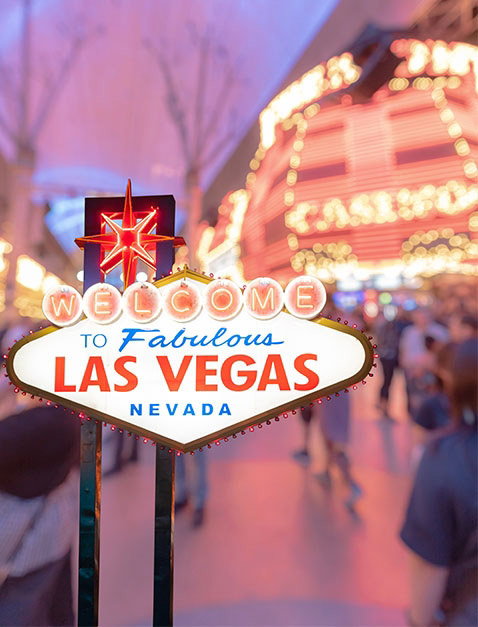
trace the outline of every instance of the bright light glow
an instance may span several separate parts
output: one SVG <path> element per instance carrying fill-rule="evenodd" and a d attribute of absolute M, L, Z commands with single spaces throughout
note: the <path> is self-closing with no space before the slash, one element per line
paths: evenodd
<path fill-rule="evenodd" d="M 211 251 L 210 247 L 214 237 L 215 231 L 214 227 L 207 227 L 202 233 L 199 241 L 197 255 L 202 267 L 206 268 L 215 262 L 215 260 L 228 253 L 229 257 L 229 263 L 223 267 L 222 272 L 238 282 L 244 282 L 239 263 L 239 249 L 237 245 L 241 235 L 243 221 L 249 204 L 250 192 L 244 189 L 241 189 L 229 194 L 224 202 L 229 202 L 232 206 L 229 218 L 229 223 L 225 230 L 225 238 L 223 242 Z"/>
<path fill-rule="evenodd" d="M 40 391 L 43 397 L 57 401 L 58 397 L 98 419 L 122 422 L 122 428 L 147 430 L 147 435 L 182 450 L 195 449 L 202 438 L 231 435 L 244 427 L 244 422 L 251 425 L 322 396 L 324 390 L 337 391 L 362 379 L 372 360 L 372 346 L 359 331 L 324 320 L 310 322 L 282 312 L 268 321 L 253 320 L 243 309 L 230 323 L 215 321 L 202 309 L 196 318 L 185 324 L 163 317 L 160 332 L 155 323 L 149 330 L 128 322 L 130 332 L 124 334 L 125 321 L 121 319 L 101 328 L 89 318 L 79 320 L 76 325 L 31 337 L 17 344 L 9 360 L 22 389 Z M 157 288 L 166 303 L 166 293 L 174 282 L 179 289 L 194 286 L 202 295 L 208 281 L 201 277 L 175 275 L 159 282 Z"/>
<path fill-rule="evenodd" d="M 478 231 L 478 213 L 474 213 L 470 215 L 469 222 L 469 229 L 474 232 Z"/>
<path fill-rule="evenodd" d="M 478 174 L 478 168 L 476 163 L 472 160 L 469 160 L 464 163 L 464 171 L 466 176 L 470 178 L 475 178 Z"/>
<path fill-rule="evenodd" d="M 309 276 L 303 276 L 293 279 L 287 286 L 285 292 L 285 304 L 289 312 L 296 316 L 306 319 L 316 318 L 325 305 L 327 296 L 326 291 L 322 283 L 316 278 Z"/>
<path fill-rule="evenodd" d="M 352 54 L 345 53 L 338 57 L 333 57 L 326 64 L 322 63 L 304 74 L 301 78 L 294 82 L 276 96 L 262 112 L 259 117 L 261 143 L 261 147 L 267 151 L 274 143 L 276 138 L 275 131 L 276 124 L 283 122 L 289 118 L 294 110 L 302 108 L 326 94 L 336 91 L 357 81 L 361 73 L 361 68 L 354 64 Z M 313 111 L 312 116 L 317 112 Z"/>
<path fill-rule="evenodd" d="M 148 276 L 146 272 L 141 271 L 139 272 L 138 272 L 136 276 L 136 280 L 139 282 L 144 282 L 148 280 Z"/>
<path fill-rule="evenodd" d="M 442 41 L 427 40 L 425 43 L 414 39 L 403 39 L 392 42 L 391 51 L 398 57 L 406 60 L 398 66 L 395 73 L 399 77 L 420 75 L 425 72 L 431 75 L 444 75 L 465 76 L 471 70 L 478 79 L 478 47 L 470 44 L 460 42 L 447 44 Z"/>
<path fill-rule="evenodd" d="M 132 320 L 141 324 L 147 323 L 153 320 L 159 315 L 161 308 L 161 300 L 159 292 L 151 283 L 138 282 L 131 285 L 124 291 L 122 299 L 122 307 L 125 314 Z"/>
<path fill-rule="evenodd" d="M 47 274 L 43 281 L 42 286 L 42 291 L 45 293 L 49 291 L 51 289 L 58 286 L 62 283 L 60 279 L 55 275 L 54 275 L 50 273 L 48 274 Z"/>
<path fill-rule="evenodd" d="M 69 326 L 78 321 L 82 314 L 82 297 L 73 287 L 59 284 L 52 287 L 45 293 L 42 302 L 42 310 L 45 317 L 53 324 L 60 327 Z"/>
<path fill-rule="evenodd" d="M 395 319 L 397 315 L 398 311 L 397 307 L 389 304 L 384 306 L 383 311 L 384 316 L 387 321 L 391 321 Z"/>
<path fill-rule="evenodd" d="M 402 258 L 406 265 L 403 273 L 408 277 L 421 276 L 430 277 L 444 272 L 451 273 L 460 273 L 478 276 L 478 265 L 468 262 L 478 259 L 478 242 L 472 239 L 466 234 L 455 234 L 453 230 L 448 227 L 439 231 L 422 232 L 412 235 L 402 246 Z"/>
<path fill-rule="evenodd" d="M 406 78 L 400 77 L 398 78 L 394 78 L 389 81 L 389 88 L 393 91 L 400 91 L 405 89 L 409 86 L 409 82 Z"/>
<path fill-rule="evenodd" d="M 211 282 L 204 290 L 204 307 L 210 316 L 218 320 L 228 320 L 236 316 L 242 308 L 242 293 L 238 286 L 232 281 L 225 279 L 218 279 Z"/>
<path fill-rule="evenodd" d="M 312 156 L 314 140 L 306 135 L 308 125 L 318 130 L 318 121 L 313 117 L 331 108 L 321 110 L 318 103 L 300 104 L 298 84 L 294 83 L 277 95 L 261 114 L 261 145 L 253 157 L 259 163 L 274 143 L 279 128 L 289 130 L 296 126 L 296 137 L 292 139 L 294 150 L 301 151 L 288 156 L 290 169 L 285 171 L 282 186 L 277 191 L 277 203 L 285 205 L 285 226 L 293 232 L 286 233 L 284 254 L 288 256 L 293 270 L 313 275 L 327 283 L 343 276 L 372 250 L 372 244 L 362 243 L 356 253 L 346 248 L 340 237 L 329 243 L 338 247 L 332 251 L 311 251 L 311 240 L 304 241 L 305 237 L 317 235 L 316 242 L 329 237 L 331 231 L 361 226 L 394 224 L 397 232 L 409 234 L 406 225 L 422 219 L 429 224 L 437 214 L 440 219 L 465 214 L 478 203 L 478 188 L 474 180 L 478 174 L 478 168 L 472 147 L 462 133 L 469 133 L 470 122 L 453 101 L 447 101 L 448 90 L 460 87 L 460 96 L 470 98 L 467 85 L 478 71 L 478 47 L 472 45 L 403 39 L 394 42 L 391 47 L 396 56 L 406 60 L 397 68 L 396 75 L 389 83 L 389 90 L 397 92 L 407 89 L 407 94 L 397 95 L 396 101 L 412 97 L 421 102 L 430 97 L 437 109 L 437 114 L 430 113 L 430 125 L 416 126 L 418 134 L 422 128 L 430 145 L 438 141 L 432 137 L 432 124 L 436 126 L 436 116 L 440 116 L 457 154 L 435 161 L 418 164 L 410 177 L 409 188 L 403 187 L 408 166 L 406 162 L 387 174 L 390 178 L 390 187 L 385 189 L 384 172 L 380 172 L 380 182 L 375 190 L 372 164 L 363 178 L 359 168 L 352 178 L 363 191 L 348 196 L 348 190 L 357 184 L 337 178 L 338 186 L 326 176 L 320 180 L 320 189 L 331 190 L 328 198 L 314 186 L 315 182 L 301 179 L 299 167 L 312 168 L 315 164 Z M 239 235 L 232 240 L 228 239 L 229 222 L 224 214 L 216 228 L 209 227 L 203 234 L 200 261 L 204 268 L 223 274 L 241 276 L 240 245 L 244 217 L 236 225 Z M 247 175 L 248 207 L 267 206 L 268 196 L 262 196 L 267 175 L 259 171 Z M 349 62 L 336 57 L 318 67 L 329 91 L 340 82 L 331 76 Z M 391 141 L 397 151 L 407 148 L 406 135 L 411 149 L 420 147 L 411 124 L 406 131 L 393 131 Z M 471 274 L 477 272 L 468 264 L 458 262 L 455 257 L 453 270 Z M 449 161 L 455 180 L 439 181 L 446 170 Z M 381 142 L 370 160 L 379 169 Z M 327 163 L 324 153 L 328 149 L 321 146 L 317 166 Z M 338 159 L 340 148 L 330 146 L 331 158 Z M 421 262 L 410 271 L 413 278 L 424 266 Z M 267 211 L 272 216 L 278 211 L 271 201 Z M 405 118 L 397 118 L 391 126 L 405 124 Z M 456 173 L 456 163 L 462 163 L 462 175 Z M 392 245 L 397 256 L 400 243 Z M 384 160 L 385 169 L 395 167 Z M 346 142 L 350 140 L 345 129 L 344 138 Z M 394 133 L 399 133 L 400 140 L 393 138 Z M 412 88 L 427 93 L 413 93 Z M 386 97 L 385 87 L 381 96 Z M 274 258 L 280 254 L 274 250 Z"/>
<path fill-rule="evenodd" d="M 259 277 L 246 286 L 243 294 L 239 286 L 229 279 L 211 280 L 199 291 L 196 282 L 187 278 L 184 270 L 178 273 L 182 280 L 173 282 L 162 289 L 151 283 L 139 282 L 130 285 L 122 295 L 114 286 L 104 283 L 98 283 L 90 287 L 82 298 L 75 288 L 61 284 L 54 285 L 43 298 L 43 313 L 54 325 L 67 326 L 77 321 L 82 312 L 95 323 L 110 324 L 119 316 L 118 302 L 122 311 L 134 322 L 144 324 L 156 318 L 161 311 L 163 294 L 165 309 L 168 315 L 178 322 L 190 322 L 204 308 L 210 317 L 216 320 L 226 321 L 238 315 L 245 303 L 247 312 L 255 318 L 267 320 L 276 316 L 284 308 L 284 294 L 280 283 L 268 277 Z M 324 286 L 315 278 L 303 275 L 292 279 L 286 287 L 287 309 L 293 316 L 306 319 L 316 318 L 325 304 L 327 295 Z"/>
<path fill-rule="evenodd" d="M 465 156 L 469 154 L 470 152 L 470 147 L 468 143 L 464 138 L 460 138 L 454 144 L 457 154 L 461 156 Z"/>
<path fill-rule="evenodd" d="M 84 278 L 84 272 L 83 270 L 79 270 L 77 274 L 77 279 L 79 282 L 83 282 Z"/>
<path fill-rule="evenodd" d="M 27 288 L 36 291 L 41 289 L 45 275 L 45 268 L 43 266 L 26 255 L 20 255 L 17 260 L 16 279 L 18 283 Z"/>
<path fill-rule="evenodd" d="M 357 226 L 361 224 L 377 224 L 392 223 L 399 219 L 423 218 L 435 211 L 443 214 L 454 215 L 470 209 L 478 200 L 478 185 L 474 184 L 467 186 L 463 183 L 457 183 L 452 186 L 445 185 L 437 188 L 432 185 L 425 185 L 414 191 L 402 188 L 396 194 L 380 191 L 369 195 L 363 194 L 354 197 L 347 203 L 338 198 L 326 201 L 322 207 L 302 201 L 285 213 L 285 225 L 300 235 L 316 232 L 323 232 L 335 228 L 341 228 L 347 225 Z M 476 163 L 471 160 L 464 164 L 465 171 L 471 179 L 476 172 Z"/>
<path fill-rule="evenodd" d="M 367 301 L 364 306 L 364 311 L 366 315 L 370 318 L 374 318 L 378 315 L 379 311 L 379 309 L 377 303 L 373 301 Z"/>
<path fill-rule="evenodd" d="M 155 261 L 147 250 L 154 248 L 157 242 L 167 240 L 173 240 L 173 246 L 179 246 L 184 244 L 184 239 L 151 233 L 156 227 L 157 214 L 160 208 L 152 208 L 138 223 L 132 207 L 131 181 L 128 180 L 125 197 L 121 226 L 106 214 L 101 214 L 103 227 L 109 226 L 110 231 L 82 237 L 75 239 L 75 243 L 82 249 L 90 243 L 100 244 L 103 249 L 107 249 L 107 253 L 100 263 L 100 269 L 105 275 L 122 263 L 123 268 L 124 283 L 126 287 L 132 283 L 136 274 L 136 263 L 138 258 L 154 269 Z"/>
<path fill-rule="evenodd" d="M 111 285 L 106 283 L 96 283 L 87 289 L 83 297 L 83 309 L 86 315 L 94 322 L 98 324 L 108 324 L 115 320 L 120 316 L 122 309 L 122 305 L 121 294 L 118 289 Z"/>
<path fill-rule="evenodd" d="M 12 245 L 4 239 L 0 238 L 0 273 L 7 269 L 7 263 L 5 259 L 4 255 L 10 253 L 12 250 Z"/>
<path fill-rule="evenodd" d="M 199 313 L 202 307 L 201 296 L 196 284 L 191 281 L 182 280 L 174 283 L 169 287 L 164 290 L 164 294 L 163 307 L 166 314 L 175 321 L 182 322 L 187 322 L 195 318 Z"/>
<path fill-rule="evenodd" d="M 284 294 L 282 288 L 278 282 L 267 277 L 259 277 L 250 282 L 247 286 L 244 292 L 244 306 L 249 313 L 256 318 L 261 319 L 271 319 L 279 314 L 284 304 Z"/>

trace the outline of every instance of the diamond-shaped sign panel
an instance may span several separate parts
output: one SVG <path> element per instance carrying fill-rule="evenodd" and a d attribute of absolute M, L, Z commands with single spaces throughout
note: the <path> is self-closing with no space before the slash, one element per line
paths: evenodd
<path fill-rule="evenodd" d="M 136 324 L 123 314 L 111 324 L 98 324 L 86 317 L 70 327 L 50 327 L 31 335 L 15 344 L 8 357 L 7 370 L 12 382 L 22 389 L 134 432 L 181 451 L 191 451 L 209 442 L 229 435 L 323 396 L 339 391 L 363 379 L 370 370 L 373 360 L 372 345 L 361 332 L 323 318 L 310 321 L 293 316 L 284 310 L 271 320 L 254 319 L 244 308 L 231 320 L 217 321 L 203 309 L 195 318 L 186 322 L 175 321 L 163 311 L 155 320 L 146 324 Z M 211 280 L 187 270 L 157 282 L 155 286 L 163 293 L 176 280 L 191 282 L 202 292 Z"/>

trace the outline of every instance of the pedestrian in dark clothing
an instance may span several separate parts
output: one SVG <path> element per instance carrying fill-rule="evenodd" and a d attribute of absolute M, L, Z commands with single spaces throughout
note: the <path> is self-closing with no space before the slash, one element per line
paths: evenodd
<path fill-rule="evenodd" d="M 438 623 L 464 627 L 478 624 L 477 566 L 478 562 L 478 484 L 477 449 L 478 387 L 477 380 L 478 358 L 478 340 L 471 339 L 457 347 L 450 375 L 450 383 L 448 389 L 455 425 L 450 431 L 427 445 L 418 469 L 401 535 L 402 539 L 411 551 L 411 605 L 409 616 L 409 625 L 431 626 Z"/>
<path fill-rule="evenodd" d="M 384 418 L 390 418 L 389 409 L 389 399 L 390 389 L 395 370 L 398 365 L 400 335 L 403 328 L 398 323 L 396 319 L 388 320 L 384 318 L 381 324 L 378 324 L 376 338 L 380 353 L 380 362 L 383 374 L 383 381 L 379 395 L 379 405 Z"/>
<path fill-rule="evenodd" d="M 302 448 L 292 453 L 292 457 L 298 462 L 304 466 L 309 466 L 311 458 L 310 453 L 310 427 L 313 415 L 311 404 L 307 404 L 306 406 L 300 408 L 300 414 L 303 430 L 303 444 Z"/>

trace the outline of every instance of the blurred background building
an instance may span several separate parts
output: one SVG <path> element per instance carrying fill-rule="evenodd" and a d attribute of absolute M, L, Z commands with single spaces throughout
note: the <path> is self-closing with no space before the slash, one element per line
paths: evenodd
<path fill-rule="evenodd" d="M 476 276 L 477 132 L 474 122 L 477 100 L 476 3 L 416 0 L 404 2 L 342 1 L 260 4 L 205 1 L 196 3 L 192 13 L 188 3 L 107 1 L 95 6 L 75 1 L 66 6 L 53 0 L 6 0 L 2 5 L 0 136 L 0 308 L 8 301 L 21 315 L 39 318 L 41 294 L 55 281 L 76 282 L 82 259 L 72 240 L 82 234 L 83 196 L 122 193 L 127 176 L 133 179 L 133 193 L 175 193 L 179 208 L 178 231 L 185 232 L 190 250 L 181 250 L 177 260 L 244 280 L 264 272 L 285 281 L 298 273 L 311 272 L 329 284 L 339 305 L 376 301 L 376 290 L 399 290 L 393 299 L 403 303 L 414 290 L 433 287 L 435 276 L 459 277 L 465 282 Z"/>
<path fill-rule="evenodd" d="M 474 292 L 478 273 L 478 167 L 477 95 L 478 47 L 465 43 L 450 43 L 437 39 L 417 40 L 409 32 L 390 31 L 367 26 L 346 51 L 309 70 L 282 90 L 261 113 L 259 120 L 259 143 L 250 160 L 243 187 L 225 194 L 212 225 L 204 222 L 198 246 L 199 258 L 208 271 L 231 275 L 241 282 L 261 274 L 273 276 L 285 283 L 299 273 L 312 274 L 328 284 L 337 306 L 348 311 L 361 304 L 369 318 L 374 318 L 384 304 L 389 312 L 396 306 L 415 307 L 417 298 L 423 304 L 430 303 L 432 296 L 445 282 L 450 290 Z M 218 180 L 206 200 L 220 188 Z"/>

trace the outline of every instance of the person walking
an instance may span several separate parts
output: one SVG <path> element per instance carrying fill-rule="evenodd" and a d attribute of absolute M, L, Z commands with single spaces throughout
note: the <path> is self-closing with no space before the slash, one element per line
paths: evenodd
<path fill-rule="evenodd" d="M 391 385 L 395 371 L 398 365 L 399 345 L 401 332 L 402 328 L 395 318 L 390 320 L 384 317 L 377 325 L 376 339 L 380 352 L 380 362 L 383 376 L 383 380 L 379 395 L 379 406 L 383 418 L 387 419 L 391 418 L 389 411 L 389 398 Z"/>
<path fill-rule="evenodd" d="M 299 409 L 299 414 L 301 419 L 303 442 L 302 448 L 292 452 L 292 458 L 303 466 L 309 466 L 311 458 L 310 451 L 310 432 L 313 413 L 311 404 L 307 404 Z"/>
<path fill-rule="evenodd" d="M 208 491 L 207 470 L 207 454 L 202 452 L 196 452 L 190 461 L 185 459 L 191 457 L 183 454 L 176 458 L 175 477 L 176 481 L 175 486 L 176 494 L 175 511 L 179 512 L 187 506 L 191 498 L 193 510 L 193 516 L 192 523 L 194 528 L 200 527 L 204 521 L 204 513 L 206 500 Z M 187 468 L 187 461 L 191 462 L 192 468 Z"/>
<path fill-rule="evenodd" d="M 333 396 L 328 400 L 323 400 L 322 404 L 318 407 L 319 423 L 325 446 L 326 461 L 325 470 L 315 475 L 317 479 L 324 487 L 329 488 L 332 482 L 331 473 L 333 466 L 337 466 L 349 490 L 345 505 L 353 511 L 357 500 L 363 495 L 363 491 L 352 475 L 350 462 L 347 450 L 350 433 L 350 407 L 349 394 L 343 392 L 338 396 Z"/>
<path fill-rule="evenodd" d="M 399 363 L 404 372 L 406 385 L 408 412 L 412 421 L 427 394 L 430 378 L 435 366 L 435 358 L 433 354 L 427 347 L 427 337 L 445 344 L 448 340 L 448 332 L 446 328 L 432 321 L 430 311 L 423 308 L 418 308 L 413 313 L 413 324 L 406 327 L 401 336 L 399 348 Z"/>

